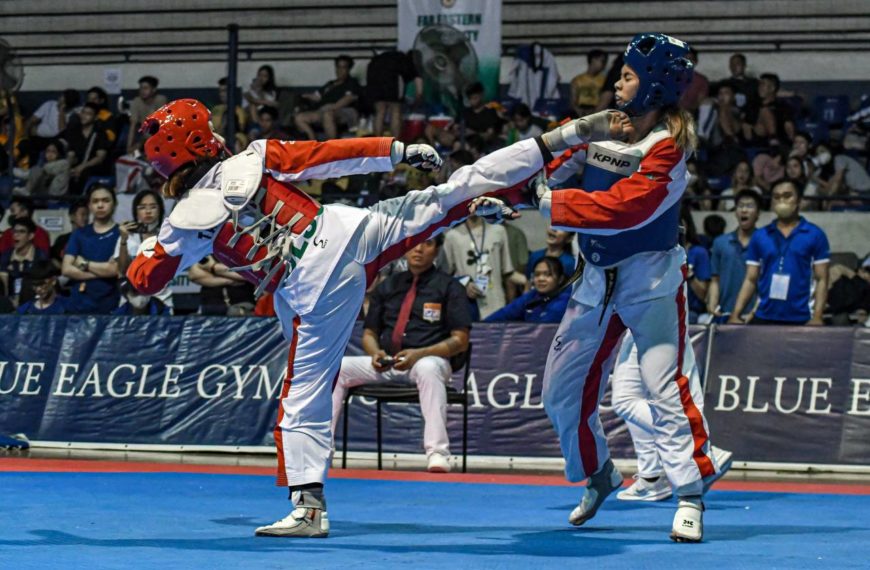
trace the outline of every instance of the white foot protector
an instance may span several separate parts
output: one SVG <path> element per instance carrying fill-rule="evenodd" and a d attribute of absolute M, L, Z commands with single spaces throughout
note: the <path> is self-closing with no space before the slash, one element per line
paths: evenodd
<path fill-rule="evenodd" d="M 704 506 L 699 497 L 690 499 L 682 498 L 678 501 L 678 506 L 673 523 L 672 530 L 670 537 L 674 542 L 701 542 L 703 538 L 703 516 Z"/>

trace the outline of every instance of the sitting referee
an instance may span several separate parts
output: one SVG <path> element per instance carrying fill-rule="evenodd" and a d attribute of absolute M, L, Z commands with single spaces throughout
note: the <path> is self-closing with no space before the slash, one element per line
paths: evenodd
<path fill-rule="evenodd" d="M 418 389 L 425 426 L 423 440 L 430 472 L 450 472 L 449 444 L 446 426 L 446 386 L 452 375 L 451 358 L 467 351 L 471 320 L 464 288 L 450 276 L 434 267 L 434 263 L 443 242 L 443 235 L 415 246 L 404 256 L 409 270 L 393 275 L 377 286 L 372 294 L 361 344 L 368 356 L 344 356 L 333 396 L 333 434 L 338 423 L 346 393 L 349 388 L 370 383 L 405 381 L 415 383 Z"/>

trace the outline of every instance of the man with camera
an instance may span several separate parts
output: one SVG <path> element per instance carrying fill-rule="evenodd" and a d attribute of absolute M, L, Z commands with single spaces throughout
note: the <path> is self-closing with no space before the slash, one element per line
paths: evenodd
<path fill-rule="evenodd" d="M 435 268 L 434 263 L 443 242 L 442 235 L 416 246 L 405 255 L 409 271 L 396 273 L 377 286 L 372 294 L 361 343 L 368 356 L 344 356 L 333 396 L 333 434 L 338 423 L 347 390 L 358 385 L 385 382 L 406 381 L 415 383 L 419 390 L 421 409 L 425 425 L 423 440 L 430 472 L 450 472 L 449 443 L 446 428 L 446 386 L 452 375 L 451 357 L 462 355 L 467 349 L 471 320 L 464 288 L 447 274 Z"/>

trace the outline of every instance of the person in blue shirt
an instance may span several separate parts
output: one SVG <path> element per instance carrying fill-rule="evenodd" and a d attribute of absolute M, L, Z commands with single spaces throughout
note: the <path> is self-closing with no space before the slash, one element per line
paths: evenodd
<path fill-rule="evenodd" d="M 117 201 L 113 189 L 99 185 L 94 185 L 89 189 L 86 200 L 94 222 L 73 232 L 66 247 L 62 264 L 62 274 L 70 279 L 70 308 L 72 313 L 87 314 L 108 314 L 118 307 L 119 301 L 118 279 L 117 268 L 112 259 L 120 234 L 119 226 L 112 220 Z"/>
<path fill-rule="evenodd" d="M 36 261 L 27 273 L 29 284 L 33 291 L 33 300 L 22 304 L 17 308 L 17 313 L 23 315 L 61 315 L 69 312 L 66 298 L 57 294 L 57 279 L 58 271 L 50 260 Z"/>
<path fill-rule="evenodd" d="M 710 256 L 707 250 L 701 243 L 691 213 L 688 202 L 684 202 L 681 208 L 681 222 L 686 233 L 687 270 L 686 279 L 688 286 L 688 292 L 687 299 L 689 311 L 689 324 L 697 324 L 699 315 L 706 311 L 706 301 L 709 283 L 711 278 Z"/>
<path fill-rule="evenodd" d="M 576 260 L 572 248 L 576 234 L 573 232 L 557 230 L 551 228 L 547 230 L 546 247 L 542 249 L 531 252 L 526 267 L 526 277 L 531 281 L 534 268 L 538 261 L 546 256 L 558 258 L 562 264 L 564 275 L 571 276 L 574 272 L 576 265 Z"/>
<path fill-rule="evenodd" d="M 828 288 L 829 242 L 823 230 L 799 215 L 800 190 L 794 182 L 785 180 L 776 183 L 772 190 L 772 208 L 776 215 L 776 220 L 753 234 L 748 246 L 746 274 L 728 324 L 741 324 L 745 322 L 741 317 L 753 294 L 758 290 L 759 306 L 751 323 L 756 324 L 797 324 L 824 325 L 822 317 L 827 301 Z M 810 311 L 810 298 L 814 286 L 813 307 Z"/>
<path fill-rule="evenodd" d="M 563 265 L 558 258 L 545 256 L 537 261 L 533 268 L 532 280 L 534 288 L 519 297 L 509 304 L 487 317 L 483 322 L 520 321 L 542 323 L 559 323 L 564 315 L 571 293 L 570 287 L 556 294 L 559 288 L 566 280 Z"/>
<path fill-rule="evenodd" d="M 746 273 L 746 255 L 750 240 L 755 231 L 761 208 L 761 199 L 757 192 L 745 189 L 737 193 L 735 213 L 738 225 L 737 230 L 717 237 L 713 243 L 711 259 L 711 270 L 712 276 L 708 292 L 708 312 L 714 316 L 714 323 L 725 323 L 732 312 Z M 750 314 L 756 305 L 754 295 L 746 306 Z"/>

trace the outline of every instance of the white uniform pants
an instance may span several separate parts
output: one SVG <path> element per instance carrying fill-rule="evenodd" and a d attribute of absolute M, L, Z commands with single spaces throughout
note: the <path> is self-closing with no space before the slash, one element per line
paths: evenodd
<path fill-rule="evenodd" d="M 448 435 L 446 427 L 447 407 L 447 396 L 446 387 L 451 378 L 451 369 L 448 359 L 435 356 L 422 357 L 409 371 L 399 371 L 391 369 L 383 373 L 377 372 L 371 364 L 371 356 L 347 356 L 342 359 L 341 369 L 332 395 L 332 428 L 334 436 L 341 415 L 345 397 L 349 388 L 367 384 L 404 381 L 415 384 L 419 392 L 421 411 L 424 421 L 423 445 L 427 456 L 436 453 L 446 456 L 450 456 Z"/>
<path fill-rule="evenodd" d="M 630 333 L 627 333 L 620 348 L 612 378 L 612 405 L 615 413 L 625 421 L 634 445 L 638 466 L 637 474 L 641 477 L 656 477 L 662 475 L 663 469 L 656 447 L 652 408 L 649 403 L 649 395 L 642 381 L 640 367 L 637 356 L 637 348 Z M 691 382 L 698 371 L 694 370 L 688 376 Z M 701 411 L 703 401 L 697 403 Z"/>
<path fill-rule="evenodd" d="M 283 385 L 276 429 L 274 433 L 278 456 L 278 486 L 325 482 L 331 450 L 332 391 L 355 320 L 361 308 L 367 281 L 381 268 L 419 243 L 467 217 L 469 201 L 475 197 L 519 184 L 543 169 L 543 158 L 535 141 L 530 139 L 493 152 L 475 163 L 457 170 L 446 183 L 379 203 L 371 207 L 365 220 L 357 227 L 313 309 L 304 315 L 297 315 L 287 304 L 275 302 L 276 312 L 291 341 L 287 376 Z"/>
<path fill-rule="evenodd" d="M 715 472 L 710 452 L 707 424 L 702 414 L 702 394 L 687 330 L 687 311 L 684 284 L 674 295 L 621 306 L 609 305 L 599 326 L 602 308 L 571 301 L 552 344 L 545 372 L 543 397 L 545 408 L 556 429 L 566 464 L 566 476 L 570 481 L 579 482 L 597 472 L 610 457 L 598 410 L 621 338 L 626 330 L 630 330 L 636 343 L 641 378 L 648 397 L 649 413 L 655 433 L 654 443 L 664 471 L 679 496 L 701 495 L 703 478 Z"/>

